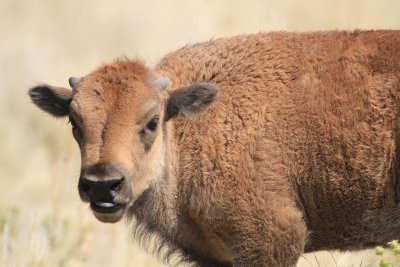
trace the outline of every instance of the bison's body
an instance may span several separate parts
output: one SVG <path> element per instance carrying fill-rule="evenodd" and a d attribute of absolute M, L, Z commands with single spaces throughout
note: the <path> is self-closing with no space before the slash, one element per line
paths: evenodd
<path fill-rule="evenodd" d="M 249 35 L 217 40 L 185 47 L 166 56 L 157 66 L 153 73 L 169 77 L 172 82 L 168 89 L 170 93 L 177 88 L 200 83 L 211 83 L 219 88 L 219 97 L 211 107 L 192 118 L 176 117 L 163 124 L 163 141 L 165 148 L 162 179 L 150 183 L 127 210 L 136 220 L 138 237 L 146 238 L 148 233 L 156 233 L 172 251 L 180 249 L 187 258 L 205 266 L 294 266 L 301 253 L 326 249 L 350 250 L 371 247 L 400 237 L 399 130 L 400 94 L 400 31 L 359 31 L 354 32 L 278 33 Z M 127 61 L 119 61 L 98 69 L 96 78 L 114 82 L 142 68 L 139 63 Z M 84 78 L 82 90 L 89 91 L 96 87 Z M 103 71 L 108 68 L 115 72 Z"/>

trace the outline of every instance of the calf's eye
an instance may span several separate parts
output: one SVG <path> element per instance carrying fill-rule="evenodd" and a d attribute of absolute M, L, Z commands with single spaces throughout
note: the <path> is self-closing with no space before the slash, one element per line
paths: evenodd
<path fill-rule="evenodd" d="M 149 122 L 146 127 L 147 129 L 154 132 L 157 128 L 159 120 L 158 116 L 155 116 L 157 117 L 152 118 Z"/>

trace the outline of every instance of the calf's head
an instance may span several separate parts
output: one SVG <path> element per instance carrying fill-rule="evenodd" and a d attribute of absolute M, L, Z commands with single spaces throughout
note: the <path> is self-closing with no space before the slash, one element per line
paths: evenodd
<path fill-rule="evenodd" d="M 178 115 L 186 116 L 195 114 L 209 106 L 217 96 L 218 91 L 213 85 L 205 83 L 194 84 L 168 92 L 164 89 L 169 86 L 169 79 L 165 77 L 159 78 L 140 63 L 134 61 L 124 60 L 105 65 L 83 78 L 70 78 L 69 82 L 73 90 L 45 85 L 41 85 L 30 89 L 29 94 L 34 104 L 48 113 L 56 117 L 69 117 L 73 135 L 81 150 L 81 173 L 79 179 L 78 188 L 81 199 L 89 203 L 94 215 L 102 222 L 115 222 L 121 219 L 126 209 L 148 188 L 163 179 L 166 162 L 166 122 Z"/>

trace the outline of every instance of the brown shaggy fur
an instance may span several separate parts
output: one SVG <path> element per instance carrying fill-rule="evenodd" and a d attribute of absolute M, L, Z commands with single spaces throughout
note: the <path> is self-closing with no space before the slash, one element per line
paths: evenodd
<path fill-rule="evenodd" d="M 151 234 L 157 235 L 168 248 L 168 252 L 181 251 L 184 261 L 193 261 L 202 266 L 295 266 L 301 253 L 320 250 L 356 250 L 375 246 L 400 237 L 399 129 L 400 95 L 400 31 L 355 31 L 349 32 L 287 33 L 283 32 L 239 36 L 190 45 L 168 55 L 151 71 L 138 61 L 121 60 L 101 67 L 95 72 L 84 77 L 73 96 L 71 106 L 85 138 L 80 141 L 83 166 L 107 161 L 120 164 L 130 173 L 140 172 L 142 176 L 156 168 L 162 169 L 161 179 L 132 177 L 134 199 L 128 211 L 137 223 L 136 234 L 144 240 Z M 148 144 L 157 147 L 144 152 L 139 139 L 133 139 L 137 130 L 134 121 L 141 118 L 141 103 L 151 99 L 157 103 L 161 113 L 167 112 L 165 106 L 173 90 L 204 82 L 216 85 L 220 89 L 219 97 L 211 107 L 191 118 L 176 116 L 162 123 L 157 136 Z M 149 82 L 161 75 L 169 77 L 172 82 L 168 88 L 169 95 L 154 89 Z M 45 102 L 33 93 L 33 101 L 48 112 Z M 156 160 L 164 161 L 158 165 L 146 166 Z M 163 140 L 156 143 L 160 134 Z"/>

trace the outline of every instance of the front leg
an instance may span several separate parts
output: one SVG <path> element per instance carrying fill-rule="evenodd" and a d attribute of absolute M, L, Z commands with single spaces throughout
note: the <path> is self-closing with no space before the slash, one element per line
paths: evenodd
<path fill-rule="evenodd" d="M 246 210 L 240 209 L 236 205 L 236 212 L 233 211 L 232 223 L 231 227 L 233 260 L 233 266 L 296 266 L 298 259 L 303 252 L 306 241 L 307 235 L 306 227 L 303 221 L 301 214 L 291 201 L 276 196 L 268 201 L 257 203 L 253 202 Z"/>

